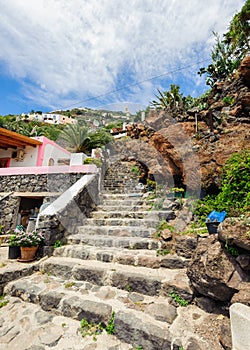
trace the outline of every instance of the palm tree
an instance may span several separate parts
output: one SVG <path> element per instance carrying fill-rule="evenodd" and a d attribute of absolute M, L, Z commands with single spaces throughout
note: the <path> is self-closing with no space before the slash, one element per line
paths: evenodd
<path fill-rule="evenodd" d="M 66 128 L 62 131 L 60 135 L 61 139 L 62 139 L 67 142 L 68 146 L 66 147 L 71 151 L 72 151 L 76 153 L 85 152 L 88 148 L 88 144 L 90 140 L 89 135 L 88 129 L 82 126 L 81 127 L 78 123 L 76 124 L 68 124 Z"/>

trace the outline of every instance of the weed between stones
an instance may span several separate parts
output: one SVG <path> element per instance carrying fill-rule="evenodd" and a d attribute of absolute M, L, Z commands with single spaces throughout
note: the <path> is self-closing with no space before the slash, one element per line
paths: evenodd
<path fill-rule="evenodd" d="M 170 295 L 174 301 L 178 303 L 181 306 L 186 307 L 189 303 L 188 301 L 182 298 L 177 294 L 173 291 L 172 292 L 171 290 Z"/>
<path fill-rule="evenodd" d="M 230 245 L 228 245 L 228 240 L 226 240 L 225 247 L 225 248 L 228 252 L 230 254 L 233 256 L 237 257 L 239 254 L 239 253 L 238 249 Z"/>
<path fill-rule="evenodd" d="M 156 256 L 164 256 L 168 254 L 171 254 L 171 251 L 170 250 L 162 249 L 158 249 L 156 252 Z"/>
<path fill-rule="evenodd" d="M 58 248 L 62 246 L 62 242 L 60 240 L 56 240 L 54 244 L 54 247 L 55 249 Z"/>
<path fill-rule="evenodd" d="M 0 295 L 0 300 L 2 300 L 4 301 L 0 301 L 0 308 L 1 308 L 7 305 L 9 301 L 7 300 L 3 300 L 4 299 L 4 295 L 2 295 L 1 297 Z"/>
<path fill-rule="evenodd" d="M 97 336 L 103 332 L 103 330 L 106 330 L 107 334 L 113 334 L 115 333 L 115 329 L 114 320 L 115 315 L 114 311 L 113 311 L 110 319 L 107 326 L 105 328 L 104 325 L 101 323 L 97 324 L 91 323 L 88 322 L 85 318 L 80 321 L 80 332 L 82 336 L 83 337 L 88 336 L 86 335 L 92 336 L 94 341 L 98 340 L 97 339 Z"/>
<path fill-rule="evenodd" d="M 65 282 L 64 288 L 70 288 L 75 285 L 75 282 L 67 282 L 66 284 Z"/>
<path fill-rule="evenodd" d="M 113 334 L 115 333 L 115 329 L 114 320 L 115 314 L 113 310 L 111 317 L 111 318 L 106 328 L 106 332 L 109 334 Z"/>
<path fill-rule="evenodd" d="M 86 335 L 92 336 L 94 341 L 98 340 L 97 339 L 96 336 L 102 333 L 102 332 L 104 328 L 101 323 L 97 324 L 89 323 L 86 319 L 82 319 L 80 322 L 80 332 L 82 336 L 83 337 L 88 336 Z"/>

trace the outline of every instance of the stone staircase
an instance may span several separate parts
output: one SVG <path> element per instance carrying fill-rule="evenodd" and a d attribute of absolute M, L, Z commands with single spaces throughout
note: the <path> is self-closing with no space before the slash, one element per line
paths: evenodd
<path fill-rule="evenodd" d="M 190 343 L 193 336 L 194 329 L 204 322 L 207 314 L 196 306 L 191 304 L 187 307 L 182 307 L 173 299 L 173 295 L 191 303 L 193 296 L 186 273 L 187 259 L 174 254 L 160 255 L 161 247 L 160 241 L 153 238 L 155 228 L 161 217 L 161 212 L 148 211 L 149 206 L 142 193 L 134 193 L 132 187 L 130 193 L 123 193 L 125 187 L 120 187 L 120 193 L 111 193 L 108 178 L 106 184 L 108 188 L 103 194 L 102 204 L 92 214 L 92 218 L 87 218 L 84 226 L 78 228 L 75 234 L 68 236 L 66 245 L 55 249 L 53 256 L 40 262 L 39 271 L 35 271 L 31 276 L 22 277 L 7 284 L 4 291 L 7 295 L 36 305 L 48 315 L 55 315 L 62 317 L 65 324 L 70 324 L 71 320 L 80 320 L 84 318 L 90 323 L 95 324 L 101 323 L 105 326 L 109 325 L 113 313 L 115 334 L 106 336 L 103 340 L 91 343 L 85 347 L 84 338 L 80 339 L 80 344 L 69 347 L 63 346 L 62 339 L 65 335 L 47 344 L 49 349 L 122 349 L 126 350 L 139 349 L 147 350 L 172 349 L 178 350 Z M 195 349 L 207 349 L 210 347 L 198 347 Z M 48 349 L 44 346 L 36 349 Z M 14 348 L 9 342 L 10 350 Z"/>
<path fill-rule="evenodd" d="M 138 183 L 138 175 L 135 170 L 139 169 L 138 163 L 135 161 L 122 161 L 118 160 L 113 162 L 111 166 L 107 170 L 104 178 L 104 182 L 103 184 L 106 192 L 113 193 L 124 193 L 139 192 L 136 190 L 136 186 Z"/>

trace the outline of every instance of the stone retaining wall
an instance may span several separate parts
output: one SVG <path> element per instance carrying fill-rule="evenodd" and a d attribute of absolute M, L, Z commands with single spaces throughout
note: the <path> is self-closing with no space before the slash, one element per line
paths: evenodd
<path fill-rule="evenodd" d="M 20 192 L 27 192 L 25 191 L 34 192 L 44 192 L 51 190 L 51 186 L 54 187 L 53 192 L 62 192 L 69 188 L 69 187 L 84 175 L 80 173 L 73 174 L 73 173 L 68 174 L 62 173 L 57 174 L 43 174 L 27 175 L 29 174 L 23 175 L 13 175 L 1 176 L 0 187 L 0 192 L 9 192 L 13 191 Z M 54 186 L 56 184 L 56 189 Z"/>
<path fill-rule="evenodd" d="M 14 229 L 16 225 L 21 198 L 22 193 L 29 192 L 35 193 L 38 192 L 50 193 L 51 192 L 55 193 L 56 192 L 61 193 L 65 191 L 82 177 L 84 175 L 81 173 L 62 173 L 58 174 L 49 174 L 27 175 L 16 175 L 0 176 L 0 192 L 4 193 L 8 193 L 10 195 L 0 196 L 0 225 L 4 225 L 4 231 L 6 232 L 10 229 Z M 14 192 L 18 192 L 18 194 L 14 195 Z"/>

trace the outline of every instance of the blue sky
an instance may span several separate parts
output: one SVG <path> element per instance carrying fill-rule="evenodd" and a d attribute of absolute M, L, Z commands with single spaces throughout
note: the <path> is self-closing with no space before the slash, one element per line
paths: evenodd
<path fill-rule="evenodd" d="M 0 18 L 0 115 L 26 113 L 32 110 L 48 111 L 58 109 L 70 109 L 74 107 L 83 107 L 124 110 L 127 105 L 132 112 L 146 107 L 159 89 L 168 91 L 170 84 L 179 84 L 184 95 L 198 96 L 207 90 L 204 80 L 197 75 L 199 68 L 209 63 L 197 63 L 210 58 L 211 48 L 214 42 L 212 31 L 221 33 L 225 32 L 234 14 L 239 11 L 245 2 L 241 0 L 130 0 L 126 1 L 122 0 L 0 0 L 1 11 Z"/>

